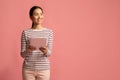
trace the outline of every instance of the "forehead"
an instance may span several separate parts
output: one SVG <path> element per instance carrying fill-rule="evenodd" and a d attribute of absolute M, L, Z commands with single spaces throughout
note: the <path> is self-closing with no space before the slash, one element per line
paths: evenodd
<path fill-rule="evenodd" d="M 34 10 L 33 13 L 42 13 L 42 10 L 38 8 Z"/>

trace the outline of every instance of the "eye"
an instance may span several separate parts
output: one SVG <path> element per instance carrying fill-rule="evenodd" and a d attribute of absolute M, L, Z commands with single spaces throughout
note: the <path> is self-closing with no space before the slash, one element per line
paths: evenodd
<path fill-rule="evenodd" d="M 34 13 L 35 17 L 36 16 L 40 15 L 38 13 Z"/>
<path fill-rule="evenodd" d="M 43 15 L 43 13 L 40 13 L 40 15 Z"/>
<path fill-rule="evenodd" d="M 34 13 L 34 17 L 35 16 L 43 15 L 43 13 Z"/>

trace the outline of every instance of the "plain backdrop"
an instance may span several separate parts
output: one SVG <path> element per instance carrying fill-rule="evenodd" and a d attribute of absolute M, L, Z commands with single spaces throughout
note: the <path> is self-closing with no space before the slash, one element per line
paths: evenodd
<path fill-rule="evenodd" d="M 22 80 L 22 65 L 23 59 L 20 55 L 21 35 L 22 30 L 27 29 L 25 28 L 30 28 L 32 23 L 29 17 L 29 10 L 32 6 L 36 5 L 41 6 L 44 10 L 45 15 L 45 19 L 43 25 L 48 28 L 52 29 L 54 32 L 54 37 L 53 52 L 51 56 L 49 58 L 51 62 L 51 80 L 120 80 L 120 0 L 0 0 L 0 80 Z"/>

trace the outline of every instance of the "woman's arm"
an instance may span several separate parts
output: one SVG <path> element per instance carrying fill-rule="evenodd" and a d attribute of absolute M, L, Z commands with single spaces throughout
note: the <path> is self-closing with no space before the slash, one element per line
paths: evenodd
<path fill-rule="evenodd" d="M 25 58 L 27 56 L 26 49 L 26 40 L 25 36 L 25 32 L 24 29 L 21 35 L 21 57 Z"/>
<path fill-rule="evenodd" d="M 53 31 L 51 30 L 49 35 L 47 47 L 47 53 L 44 55 L 48 57 L 50 56 L 52 52 L 53 42 Z"/>

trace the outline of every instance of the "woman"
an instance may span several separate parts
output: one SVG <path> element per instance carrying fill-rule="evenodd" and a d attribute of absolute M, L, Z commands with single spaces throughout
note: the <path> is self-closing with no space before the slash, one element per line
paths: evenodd
<path fill-rule="evenodd" d="M 29 14 L 30 18 L 32 21 L 32 27 L 24 30 L 22 31 L 21 40 L 21 55 L 24 59 L 23 67 L 22 68 L 23 80 L 49 80 L 50 78 L 50 63 L 48 57 L 51 55 L 52 51 L 53 35 L 53 31 L 50 29 L 43 27 L 42 23 L 44 18 L 44 16 L 43 9 L 41 7 L 37 6 L 34 6 L 30 9 Z M 37 50 L 36 51 L 36 47 L 30 44 L 32 38 L 45 38 L 46 42 L 46 46 L 42 46 Z"/>

